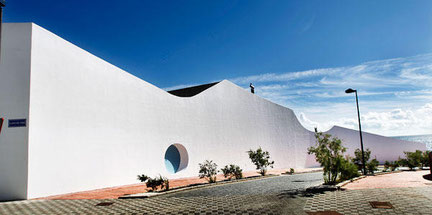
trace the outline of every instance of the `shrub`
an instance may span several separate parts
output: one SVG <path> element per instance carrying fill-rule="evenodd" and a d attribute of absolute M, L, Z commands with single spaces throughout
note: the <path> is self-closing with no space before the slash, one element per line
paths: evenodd
<path fill-rule="evenodd" d="M 390 162 L 389 161 L 385 161 L 384 166 L 383 172 L 384 171 L 385 172 L 389 171 L 390 167 Z"/>
<path fill-rule="evenodd" d="M 218 165 L 211 160 L 207 160 L 202 163 L 203 164 L 199 163 L 200 170 L 199 171 L 199 177 L 202 178 L 206 178 L 210 184 L 216 182 L 217 166 Z"/>
<path fill-rule="evenodd" d="M 139 181 L 144 182 L 149 178 L 149 177 L 144 174 L 140 175 L 137 176 L 137 177 Z"/>
<path fill-rule="evenodd" d="M 352 160 L 353 163 L 357 165 L 358 169 L 361 170 L 363 169 L 362 153 L 360 149 L 356 149 L 354 153 L 355 156 Z M 370 158 L 371 152 L 368 147 L 364 152 L 364 154 L 366 166 L 367 168 L 367 164 Z"/>
<path fill-rule="evenodd" d="M 398 166 L 399 168 L 399 162 L 397 161 L 393 161 L 395 162 L 390 162 L 390 169 L 391 171 L 395 171 Z"/>
<path fill-rule="evenodd" d="M 421 158 L 422 168 L 424 167 L 428 167 L 430 163 L 429 162 L 429 155 L 430 151 L 424 151 L 422 154 Z"/>
<path fill-rule="evenodd" d="M 335 184 L 338 178 L 338 174 L 340 173 L 342 168 L 342 164 L 344 161 L 343 154 L 346 150 L 346 148 L 342 146 L 342 141 L 337 138 L 331 138 L 331 135 L 316 131 L 315 136 L 318 144 L 314 147 L 308 147 L 308 154 L 314 154 L 317 162 L 323 167 L 324 173 L 324 178 L 325 184 Z"/>
<path fill-rule="evenodd" d="M 379 169 L 377 168 L 379 164 L 378 160 L 375 157 L 372 161 L 368 162 L 366 167 L 368 172 L 368 173 L 373 174 L 375 174 L 373 173 Z"/>
<path fill-rule="evenodd" d="M 232 164 L 228 165 L 230 166 L 227 165 L 223 168 L 221 170 L 223 173 L 225 178 L 228 178 L 230 180 L 234 177 L 235 179 L 239 179 L 243 178 L 242 170 L 239 166 Z"/>
<path fill-rule="evenodd" d="M 400 159 L 399 161 L 402 166 L 406 166 L 412 170 L 416 167 L 420 167 L 421 166 L 422 158 L 422 153 L 420 150 L 416 150 L 416 152 L 404 152 L 406 158 L 404 159 Z"/>
<path fill-rule="evenodd" d="M 290 174 L 294 174 L 295 171 L 294 168 L 290 168 L 289 172 Z"/>
<path fill-rule="evenodd" d="M 164 189 L 165 187 L 165 190 L 169 190 L 169 181 L 166 177 L 162 177 L 160 174 L 159 177 L 154 178 L 148 177 L 147 178 L 146 186 L 150 188 L 151 188 L 152 191 L 156 191 L 160 186 L 160 189 Z"/>
<path fill-rule="evenodd" d="M 258 172 L 263 176 L 266 174 L 267 170 L 268 166 L 269 167 L 273 168 L 274 161 L 270 161 L 269 151 L 263 151 L 261 147 L 259 147 L 256 151 L 250 150 L 247 152 L 253 164 L 254 163 L 256 165 L 256 169 L 260 171 Z"/>
<path fill-rule="evenodd" d="M 361 174 L 359 174 L 357 165 L 350 161 L 349 157 L 348 159 L 343 159 L 341 163 L 341 170 L 340 174 L 339 181 L 343 181 L 351 179 L 359 176 Z"/>
<path fill-rule="evenodd" d="M 384 167 L 384 171 L 395 171 L 398 166 L 399 168 L 399 164 L 398 161 L 394 161 L 390 162 L 389 161 L 385 161 Z"/>

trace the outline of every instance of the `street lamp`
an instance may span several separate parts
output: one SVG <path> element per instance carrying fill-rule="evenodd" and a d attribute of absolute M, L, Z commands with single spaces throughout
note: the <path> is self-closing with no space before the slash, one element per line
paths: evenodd
<path fill-rule="evenodd" d="M 5 0 L 0 0 L 0 53 L 1 51 L 1 33 L 2 31 L 1 32 L 2 28 L 2 12 L 3 8 L 5 5 Z"/>
<path fill-rule="evenodd" d="M 361 125 L 360 118 L 359 106 L 358 101 L 357 90 L 355 90 L 350 88 L 346 90 L 345 89 L 345 93 L 355 93 L 356 98 L 357 112 L 358 114 L 359 130 L 360 137 L 361 149 L 362 154 L 363 172 L 365 176 L 367 174 L 366 169 L 366 164 L 364 155 L 364 151 L 362 137 Z"/>

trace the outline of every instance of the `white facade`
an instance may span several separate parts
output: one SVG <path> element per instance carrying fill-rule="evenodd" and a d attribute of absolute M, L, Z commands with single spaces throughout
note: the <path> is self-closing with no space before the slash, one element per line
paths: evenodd
<path fill-rule="evenodd" d="M 24 199 L 136 183 L 136 175 L 143 173 L 151 176 L 159 174 L 173 178 L 196 176 L 198 172 L 198 163 L 208 159 L 217 163 L 220 167 L 232 163 L 239 165 L 246 171 L 255 169 L 245 151 L 261 146 L 269 152 L 275 163 L 275 168 L 295 168 L 316 166 L 314 157 L 307 154 L 307 148 L 315 144 L 313 133 L 303 128 L 291 109 L 273 103 L 248 92 L 235 84 L 225 80 L 192 97 L 176 97 L 106 62 L 34 24 L 19 24 L 4 24 L 3 29 L 0 71 L 0 116 L 6 119 L 0 138 L 0 199 Z M 365 146 L 375 152 L 379 160 L 391 151 L 390 159 L 402 155 L 405 150 L 426 149 L 424 145 L 379 136 L 375 138 L 365 138 Z M 179 151 L 180 162 L 177 173 L 170 173 L 165 166 L 165 153 L 173 143 Z M 358 144 L 358 131 L 334 128 L 328 132 L 340 135 L 351 144 Z M 8 128 L 8 119 L 27 119 L 26 127 Z M 390 151 L 379 150 L 382 145 L 391 147 Z M 399 143 L 398 147 L 393 147 L 393 141 Z"/>

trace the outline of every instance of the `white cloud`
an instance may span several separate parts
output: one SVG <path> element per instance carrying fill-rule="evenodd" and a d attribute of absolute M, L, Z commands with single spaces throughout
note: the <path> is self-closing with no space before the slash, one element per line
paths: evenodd
<path fill-rule="evenodd" d="M 417 135 L 415 134 L 428 134 L 432 133 L 432 103 L 428 103 L 418 108 L 410 109 L 395 109 L 387 111 L 377 112 L 368 112 L 361 115 L 362 130 L 374 133 L 390 136 Z M 358 129 L 358 125 L 357 116 L 345 117 L 323 122 L 318 122 L 310 120 L 302 111 L 298 116 L 300 122 L 309 130 L 313 131 L 314 127 L 318 127 L 320 130 L 325 131 L 329 129 L 334 125 L 356 129 Z"/>
<path fill-rule="evenodd" d="M 254 83 L 256 93 L 260 96 L 290 108 L 294 110 L 302 123 L 312 131 L 314 125 L 319 125 L 320 130 L 329 129 L 333 124 L 351 128 L 357 128 L 357 113 L 355 107 L 355 98 L 353 94 L 347 94 L 343 91 L 348 88 L 358 89 L 359 101 L 365 130 L 379 134 L 388 135 L 400 135 L 432 133 L 430 106 L 432 102 L 432 53 L 415 56 L 366 62 L 358 65 L 330 68 L 324 68 L 302 71 L 279 73 L 267 73 L 249 76 L 232 78 L 231 81 L 247 89 L 250 82 Z M 191 85 L 182 85 L 166 89 L 174 89 Z"/>

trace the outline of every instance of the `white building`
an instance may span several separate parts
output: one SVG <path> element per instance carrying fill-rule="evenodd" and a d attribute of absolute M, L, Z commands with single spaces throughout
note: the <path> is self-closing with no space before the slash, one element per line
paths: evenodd
<path fill-rule="evenodd" d="M 169 93 L 142 80 L 112 65 L 32 23 L 3 24 L 0 69 L 0 117 L 5 119 L 0 136 L 0 200 L 11 199 L 26 199 L 86 190 L 136 183 L 136 174 L 156 175 L 160 174 L 173 178 L 197 176 L 199 163 L 209 158 L 221 166 L 233 163 L 239 165 L 245 170 L 255 170 L 245 151 L 261 146 L 269 151 L 277 169 L 317 166 L 313 156 L 307 154 L 307 148 L 315 143 L 314 134 L 301 126 L 292 110 L 259 97 L 226 80 L 216 83 Z M 395 159 L 407 150 L 426 149 L 423 145 L 370 134 L 364 134 L 365 148 L 370 148 L 380 161 Z M 337 127 L 328 131 L 345 139 L 351 153 L 358 146 L 358 132 Z"/>

